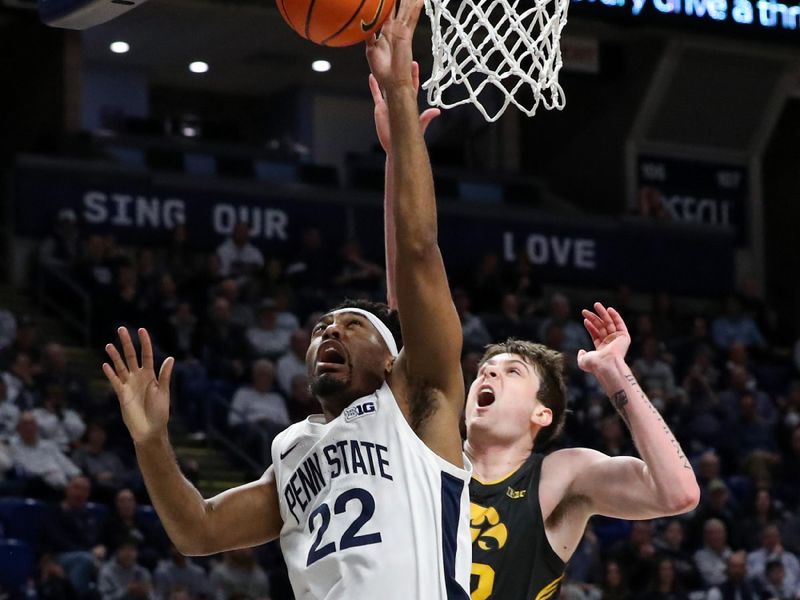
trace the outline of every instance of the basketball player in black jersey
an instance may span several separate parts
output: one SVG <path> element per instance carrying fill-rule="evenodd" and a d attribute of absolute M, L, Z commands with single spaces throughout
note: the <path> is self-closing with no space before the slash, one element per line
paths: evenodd
<path fill-rule="evenodd" d="M 636 381 L 624 359 L 631 341 L 625 324 L 616 310 L 595 302 L 594 311 L 583 310 L 584 323 L 596 349 L 578 352 L 578 367 L 596 377 L 631 432 L 641 457 L 610 457 L 588 448 L 568 448 L 545 455 L 533 452 L 534 444 L 542 446 L 559 434 L 564 422 L 566 398 L 561 354 L 538 344 L 513 340 L 490 346 L 481 360 L 478 376 L 469 391 L 466 410 L 467 439 L 464 450 L 475 466 L 470 491 L 473 547 L 472 600 L 545 600 L 557 596 L 567 563 L 580 541 L 589 518 L 596 514 L 625 519 L 651 519 L 690 511 L 698 504 L 699 490 L 693 470 L 673 434 Z"/>

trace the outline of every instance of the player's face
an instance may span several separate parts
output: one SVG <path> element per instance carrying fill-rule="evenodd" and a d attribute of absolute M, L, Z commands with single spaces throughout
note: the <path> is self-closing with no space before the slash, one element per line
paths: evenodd
<path fill-rule="evenodd" d="M 465 414 L 468 438 L 475 436 L 488 437 L 495 441 L 512 442 L 531 435 L 532 415 L 541 405 L 536 398 L 540 384 L 539 377 L 533 366 L 517 355 L 504 353 L 494 356 L 482 365 L 468 393 Z"/>
<path fill-rule="evenodd" d="M 311 341 L 306 354 L 306 362 L 309 382 L 313 395 L 322 400 L 329 398 L 347 398 L 351 401 L 373 392 L 381 386 L 384 380 L 390 354 L 381 336 L 367 318 L 356 313 L 325 314 L 313 328 Z"/>

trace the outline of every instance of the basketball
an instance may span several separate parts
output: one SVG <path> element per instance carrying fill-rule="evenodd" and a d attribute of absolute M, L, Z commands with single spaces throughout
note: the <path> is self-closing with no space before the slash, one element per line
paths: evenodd
<path fill-rule="evenodd" d="M 279 11 L 285 21 L 302 37 L 320 45 L 339 47 L 353 45 L 366 40 L 379 30 L 395 4 L 395 0 L 276 0 Z"/>

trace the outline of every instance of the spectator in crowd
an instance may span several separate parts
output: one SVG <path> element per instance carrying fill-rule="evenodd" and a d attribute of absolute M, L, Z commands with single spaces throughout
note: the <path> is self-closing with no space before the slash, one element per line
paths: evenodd
<path fill-rule="evenodd" d="M 787 587 L 793 590 L 797 589 L 800 582 L 800 563 L 794 554 L 784 549 L 781 540 L 781 534 L 777 525 L 769 524 L 763 528 L 761 539 L 761 547 L 747 554 L 747 570 L 751 578 L 759 580 L 762 585 L 768 584 L 767 572 L 767 564 L 771 561 L 778 561 L 783 565 L 785 573 L 783 578 Z"/>
<path fill-rule="evenodd" d="M 274 437 L 290 423 L 289 416 L 285 401 L 281 395 L 273 391 L 275 374 L 274 364 L 266 359 L 259 359 L 253 364 L 251 385 L 241 386 L 235 393 L 232 400 L 228 417 L 228 425 L 240 434 L 246 445 L 251 447 L 251 450 L 260 449 L 255 455 L 261 457 L 268 463 L 269 451 Z"/>
<path fill-rule="evenodd" d="M 39 434 L 42 439 L 51 441 L 57 444 L 62 451 L 69 452 L 85 432 L 86 426 L 79 414 L 66 406 L 66 402 L 64 390 L 60 385 L 52 384 L 45 388 L 42 401 L 42 407 L 34 409 L 33 413 L 37 421 Z"/>
<path fill-rule="evenodd" d="M 105 311 L 105 321 L 102 326 L 102 332 L 110 332 L 120 325 L 124 325 L 133 330 L 147 322 L 149 311 L 147 297 L 142 293 L 136 269 L 131 264 L 123 264 L 116 270 L 115 287 L 110 299 L 110 304 Z"/>
<path fill-rule="evenodd" d="M 159 562 L 154 572 L 154 583 L 156 600 L 169 600 L 170 594 L 175 590 L 184 589 L 192 600 L 210 599 L 211 593 L 210 583 L 204 569 L 185 556 L 180 553 L 174 545 L 170 545 L 169 557 Z"/>
<path fill-rule="evenodd" d="M 248 223 L 240 222 L 235 225 L 231 236 L 218 246 L 216 252 L 220 262 L 220 274 L 224 277 L 232 277 L 245 284 L 254 274 L 264 266 L 264 257 L 261 251 L 250 242 L 250 228 Z"/>
<path fill-rule="evenodd" d="M 219 379 L 231 381 L 236 381 L 245 373 L 245 361 L 247 353 L 247 341 L 244 334 L 244 330 L 233 322 L 230 317 L 230 304 L 223 298 L 216 298 L 213 302 L 203 337 L 203 344 L 204 362 L 212 379 Z"/>
<path fill-rule="evenodd" d="M 160 266 L 156 263 L 155 253 L 152 248 L 146 247 L 138 249 L 137 257 L 133 267 L 137 275 L 137 279 L 139 286 L 139 292 L 145 304 L 149 307 L 156 307 L 155 302 L 161 286 L 161 276 L 164 272 Z"/>
<path fill-rule="evenodd" d="M 717 478 L 710 481 L 706 487 L 704 494 L 701 488 L 701 504 L 692 517 L 690 524 L 690 542 L 697 546 L 701 538 L 705 539 L 705 529 L 709 520 L 715 519 L 721 521 L 725 526 L 725 540 L 730 542 L 733 547 L 739 548 L 739 527 L 740 515 L 737 507 L 733 502 L 729 488 L 722 479 Z"/>
<path fill-rule="evenodd" d="M 259 305 L 257 320 L 256 324 L 248 329 L 246 333 L 247 339 L 254 354 L 258 357 L 277 358 L 287 351 L 292 333 L 278 326 L 276 306 L 274 300 L 266 297 Z"/>
<path fill-rule="evenodd" d="M 67 577 L 63 568 L 54 555 L 45 552 L 40 558 L 38 564 L 38 569 L 36 584 L 36 592 L 37 600 L 79 600 L 76 592 L 71 582 Z"/>
<path fill-rule="evenodd" d="M 724 584 L 727 579 L 726 575 L 727 565 L 732 552 L 727 543 L 727 534 L 725 525 L 720 519 L 710 519 L 704 523 L 703 532 L 703 545 L 694 555 L 695 563 L 703 584 L 706 589 Z"/>
<path fill-rule="evenodd" d="M 57 214 L 57 219 L 52 233 L 45 239 L 40 248 L 39 259 L 43 265 L 68 272 L 75 266 L 80 256 L 80 235 L 77 223 L 77 216 L 74 210 L 67 208 L 62 208 Z"/>
<path fill-rule="evenodd" d="M 51 510 L 43 525 L 41 544 L 43 551 L 56 554 L 77 594 L 82 598 L 86 597 L 95 578 L 97 565 L 106 558 L 106 547 L 101 543 L 99 518 L 95 512 L 89 509 L 88 501 L 91 491 L 91 485 L 87 477 L 77 476 L 72 478 L 64 491 L 64 499 Z"/>
<path fill-rule="evenodd" d="M 370 261 L 363 256 L 361 246 L 357 240 L 352 239 L 345 242 L 339 253 L 339 265 L 335 272 L 337 273 L 333 280 L 334 285 L 345 290 L 347 295 L 376 292 L 381 288 L 384 278 L 384 272 L 382 267 L 375 263 Z"/>
<path fill-rule="evenodd" d="M 797 586 L 787 579 L 785 567 L 782 561 L 778 560 L 772 560 L 767 563 L 766 568 L 765 577 L 763 581 L 759 579 L 755 581 L 755 587 L 761 590 L 760 594 L 762 599 L 769 600 L 796 600 L 798 596 Z"/>
<path fill-rule="evenodd" d="M 17 324 L 15 316 L 10 310 L 0 307 L 0 355 L 12 344 L 16 337 L 17 328 Z"/>
<path fill-rule="evenodd" d="M 630 600 L 631 594 L 624 579 L 619 563 L 614 560 L 608 560 L 606 565 L 604 581 L 601 587 L 601 593 L 600 600 Z"/>
<path fill-rule="evenodd" d="M 210 584 L 217 600 L 230 600 L 233 596 L 242 594 L 253 600 L 261 600 L 268 599 L 270 594 L 269 581 L 265 572 L 256 562 L 255 554 L 252 548 L 245 548 L 224 553 L 222 562 L 216 565 L 212 570 L 210 576 Z"/>
<path fill-rule="evenodd" d="M 115 497 L 117 492 L 124 486 L 128 479 L 128 470 L 118 455 L 106 448 L 107 434 L 105 427 L 101 423 L 95 422 L 88 426 L 85 437 L 85 443 L 74 452 L 72 458 L 77 467 L 91 480 L 94 497 L 107 503 Z"/>
<path fill-rule="evenodd" d="M 553 324 L 558 326 L 562 329 L 563 339 L 560 350 L 568 357 L 575 357 L 580 349 L 590 348 L 590 341 L 582 325 L 571 318 L 571 307 L 569 299 L 563 294 L 557 293 L 552 296 L 550 303 L 550 311 L 548 316 L 541 322 L 539 330 L 540 339 L 546 340 L 548 330 Z"/>
<path fill-rule="evenodd" d="M 712 449 L 708 449 L 701 454 L 697 460 L 695 467 L 695 471 L 698 483 L 701 489 L 701 494 L 703 498 L 707 497 L 709 491 L 707 486 L 713 481 L 721 479 L 721 465 L 720 458 L 716 451 Z"/>
<path fill-rule="evenodd" d="M 154 600 L 150 572 L 144 567 L 138 563 L 138 552 L 136 540 L 130 538 L 121 542 L 113 556 L 100 570 L 98 580 L 98 591 L 102 600 Z"/>
<path fill-rule="evenodd" d="M 650 582 L 655 578 L 657 567 L 655 557 L 655 548 L 652 537 L 652 521 L 635 521 L 632 525 L 629 539 L 619 543 L 613 547 L 610 552 L 622 570 L 626 582 L 632 594 L 644 592 Z"/>
<path fill-rule="evenodd" d="M 491 342 L 491 337 L 485 325 L 480 317 L 470 312 L 470 299 L 466 292 L 462 289 L 456 289 L 452 292 L 454 304 L 461 322 L 462 329 L 464 340 L 464 348 L 466 351 L 473 350 L 480 351 Z"/>
<path fill-rule="evenodd" d="M 643 340 L 641 349 L 642 357 L 633 362 L 633 369 L 642 384 L 643 389 L 649 389 L 656 387 L 663 390 L 667 397 L 672 397 L 676 394 L 675 379 L 671 366 L 659 358 L 660 352 L 660 344 L 654 336 L 649 336 Z"/>
<path fill-rule="evenodd" d="M 499 313 L 485 318 L 486 324 L 491 332 L 493 339 L 501 340 L 505 340 L 509 338 L 530 339 L 534 337 L 534 331 L 532 325 L 522 313 L 521 299 L 518 294 L 511 292 L 503 294 Z"/>
<path fill-rule="evenodd" d="M 746 555 L 745 551 L 738 551 L 729 555 L 727 563 L 727 579 L 720 584 L 715 586 L 710 589 L 705 600 L 762 600 L 761 596 L 751 584 L 748 576 Z"/>
<path fill-rule="evenodd" d="M 20 414 L 20 410 L 13 401 L 9 400 L 7 390 L 4 378 L 0 378 L 0 441 L 8 441 L 14 434 L 17 428 L 17 424 Z"/>
<path fill-rule="evenodd" d="M 70 367 L 68 358 L 64 346 L 55 342 L 48 342 L 44 347 L 42 352 L 41 369 L 36 379 L 38 389 L 43 390 L 49 385 L 58 385 L 65 391 L 67 404 L 80 412 L 88 410 L 90 401 L 85 378 L 76 372 Z"/>
<path fill-rule="evenodd" d="M 96 300 L 101 300 L 110 293 L 114 278 L 114 260 L 108 256 L 107 247 L 102 236 L 94 234 L 88 237 L 80 260 L 76 263 L 75 276 L 79 284 Z"/>
<path fill-rule="evenodd" d="M 687 590 L 697 589 L 699 585 L 699 580 L 692 555 L 685 547 L 685 536 L 684 527 L 681 521 L 677 519 L 670 519 L 665 526 L 662 535 L 655 542 L 655 546 L 659 555 L 670 559 L 674 568 L 675 575 L 682 589 Z"/>
<path fill-rule="evenodd" d="M 168 338 L 170 317 L 175 314 L 182 300 L 179 294 L 177 285 L 172 274 L 168 272 L 159 273 L 158 284 L 153 291 L 153 296 L 150 302 L 151 310 L 150 309 L 151 316 L 149 319 L 150 325 L 159 341 L 162 346 L 166 338 Z"/>
<path fill-rule="evenodd" d="M 228 301 L 230 307 L 231 321 L 237 325 L 245 329 L 251 327 L 255 321 L 255 315 L 251 306 L 242 299 L 241 287 L 237 280 L 230 278 L 225 278 L 219 285 L 216 292 L 218 297 L 223 298 Z"/>
<path fill-rule="evenodd" d="M 116 495 L 113 508 L 103 524 L 102 535 L 103 542 L 110 552 L 114 552 L 124 540 L 132 540 L 136 543 L 138 556 L 143 564 L 150 568 L 154 567 L 166 548 L 165 535 L 160 528 L 145 521 L 137 512 L 137 503 L 133 492 L 127 488 L 119 491 Z"/>
<path fill-rule="evenodd" d="M 206 256 L 202 267 L 192 274 L 182 287 L 182 292 L 192 303 L 195 313 L 200 314 L 207 308 L 212 297 L 212 292 L 216 287 L 224 278 L 221 272 L 221 261 L 217 254 L 210 254 Z"/>
<path fill-rule="evenodd" d="M 744 548 L 756 548 L 761 542 L 763 529 L 770 524 L 778 524 L 782 516 L 778 508 L 773 501 L 771 493 L 768 489 L 761 489 L 756 492 L 751 510 L 747 511 L 747 515 L 742 521 L 740 529 L 741 531 L 741 541 Z"/>
<path fill-rule="evenodd" d="M 676 571 L 675 566 L 670 558 L 662 557 L 657 561 L 656 568 L 656 575 L 649 584 L 648 589 L 638 597 L 642 600 L 688 600 L 688 596 L 676 575 Z"/>
<path fill-rule="evenodd" d="M 743 312 L 740 301 L 736 297 L 730 296 L 725 303 L 725 315 L 715 318 L 712 324 L 712 337 L 716 346 L 720 349 L 726 351 L 734 341 L 739 341 L 749 348 L 763 349 L 767 344 L 754 318 Z"/>
<path fill-rule="evenodd" d="M 290 290 L 285 286 L 279 286 L 274 290 L 273 299 L 275 303 L 275 309 L 277 314 L 276 318 L 277 326 L 281 329 L 288 331 L 290 334 L 300 328 L 300 323 L 298 318 L 294 313 L 290 311 Z"/>
<path fill-rule="evenodd" d="M 172 230 L 169 244 L 163 250 L 160 257 L 160 264 L 164 265 L 166 269 L 174 278 L 179 287 L 182 286 L 201 265 L 202 261 L 201 257 L 189 247 L 189 242 L 187 229 L 185 223 L 179 223 Z"/>
<path fill-rule="evenodd" d="M 64 489 L 70 479 L 80 474 L 80 470 L 59 448 L 57 444 L 51 441 L 40 439 L 38 431 L 38 426 L 35 416 L 28 411 L 20 415 L 17 427 L 17 435 L 11 440 L 11 447 L 15 465 L 29 481 L 32 494 L 50 496 L 54 491 Z"/>
<path fill-rule="evenodd" d="M 6 387 L 6 391 L 9 401 L 13 403 L 22 410 L 28 410 L 34 407 L 37 403 L 37 393 L 34 376 L 35 368 L 30 355 L 22 352 L 19 352 L 13 355 L 8 370 L 1 375 Z"/>
<path fill-rule="evenodd" d="M 303 294 L 307 294 L 309 290 L 323 290 L 328 286 L 331 275 L 334 271 L 330 254 L 326 250 L 321 233 L 317 227 L 310 227 L 303 230 L 301 234 L 300 247 L 288 261 L 285 273 L 288 280 L 296 290 Z"/>
<path fill-rule="evenodd" d="M 698 399 L 711 399 L 715 397 L 715 391 L 718 386 L 720 378 L 719 371 L 714 367 L 713 360 L 714 355 L 712 349 L 708 346 L 699 346 L 695 351 L 693 360 L 686 372 L 682 387 L 691 400 Z"/>
<path fill-rule="evenodd" d="M 305 356 L 309 346 L 310 338 L 308 330 L 304 329 L 298 329 L 291 334 L 289 341 L 289 349 L 280 358 L 276 364 L 276 376 L 279 387 L 284 394 L 291 395 L 292 381 L 296 376 L 301 375 L 305 376 L 306 372 Z"/>
<path fill-rule="evenodd" d="M 740 400 L 742 396 L 749 395 L 754 399 L 756 412 L 760 421 L 770 427 L 777 422 L 777 413 L 774 404 L 767 394 L 758 389 L 757 382 L 746 368 L 739 366 L 734 366 L 730 372 L 730 383 L 728 388 L 719 394 L 720 405 L 730 418 L 734 417 L 740 408 Z"/>
<path fill-rule="evenodd" d="M 30 315 L 23 315 L 18 322 L 16 334 L 14 340 L 7 350 L 6 355 L 12 358 L 19 354 L 24 354 L 30 357 L 34 377 L 39 374 L 42 351 L 40 343 L 38 325 L 35 318 Z"/>
<path fill-rule="evenodd" d="M 181 361 L 189 359 L 199 359 L 202 355 L 201 337 L 199 329 L 199 321 L 193 311 L 192 304 L 186 301 L 180 301 L 177 306 L 175 311 L 167 317 L 164 330 L 159 340 L 163 350 L 169 355 L 174 356 L 176 360 Z"/>
<path fill-rule="evenodd" d="M 774 454 L 777 448 L 771 427 L 764 422 L 758 413 L 757 401 L 754 395 L 747 393 L 739 397 L 739 408 L 737 418 L 731 423 L 730 436 L 731 442 L 735 444 L 735 451 L 742 461 L 756 451 L 762 451 Z"/>

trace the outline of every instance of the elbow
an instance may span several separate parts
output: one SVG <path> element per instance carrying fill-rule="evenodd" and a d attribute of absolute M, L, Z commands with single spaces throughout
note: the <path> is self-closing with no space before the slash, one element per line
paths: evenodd
<path fill-rule="evenodd" d="M 415 262 L 426 263 L 439 256 L 439 248 L 435 231 L 433 235 L 417 235 L 412 239 L 407 239 L 402 243 L 398 241 L 398 256 L 407 261 L 410 260 Z M 402 265 L 402 262 L 397 263 Z"/>
<path fill-rule="evenodd" d="M 695 478 L 693 476 L 691 481 L 675 490 L 664 507 L 669 514 L 676 515 L 690 512 L 698 506 L 700 499 L 700 490 Z"/>
<path fill-rule="evenodd" d="M 197 539 L 188 538 L 186 539 L 173 539 L 172 542 L 179 553 L 187 557 L 202 556 L 209 554 L 201 540 Z"/>

